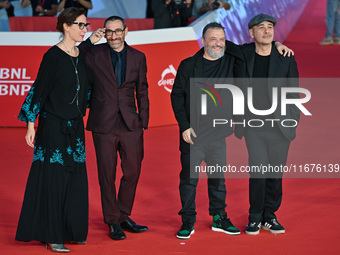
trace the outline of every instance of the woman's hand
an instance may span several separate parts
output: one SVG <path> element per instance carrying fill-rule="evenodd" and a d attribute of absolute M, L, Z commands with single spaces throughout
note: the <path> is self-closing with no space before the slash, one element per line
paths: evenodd
<path fill-rule="evenodd" d="M 34 141 L 35 135 L 34 122 L 28 122 L 28 128 L 25 138 L 27 143 L 30 147 L 34 148 Z"/>

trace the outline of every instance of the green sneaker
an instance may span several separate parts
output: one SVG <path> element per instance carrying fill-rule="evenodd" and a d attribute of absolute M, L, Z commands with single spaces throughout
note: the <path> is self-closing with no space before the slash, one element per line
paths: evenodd
<path fill-rule="evenodd" d="M 182 239 L 189 239 L 194 232 L 195 232 L 194 230 L 194 226 L 192 224 L 184 223 L 183 223 L 181 227 L 176 236 L 177 238 Z"/>
<path fill-rule="evenodd" d="M 212 230 L 215 231 L 225 233 L 231 235 L 239 235 L 242 233 L 235 227 L 234 227 L 229 218 L 228 219 L 226 215 L 217 215 L 213 216 Z"/>

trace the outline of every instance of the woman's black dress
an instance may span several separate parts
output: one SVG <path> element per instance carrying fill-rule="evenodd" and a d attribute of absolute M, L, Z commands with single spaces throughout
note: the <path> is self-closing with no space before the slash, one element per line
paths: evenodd
<path fill-rule="evenodd" d="M 54 46 L 45 53 L 36 79 L 24 102 L 18 118 L 23 121 L 34 122 L 39 114 L 39 122 L 36 134 L 33 160 L 27 182 L 25 194 L 15 240 L 22 241 L 28 241 L 35 240 L 50 243 L 64 243 L 64 241 L 86 241 L 88 230 L 88 186 L 85 159 L 85 142 L 83 118 L 89 101 L 91 84 L 91 78 L 87 69 L 84 56 L 81 52 L 77 58 L 70 56 L 58 47 Z M 75 68 L 78 72 L 79 87 Z"/>

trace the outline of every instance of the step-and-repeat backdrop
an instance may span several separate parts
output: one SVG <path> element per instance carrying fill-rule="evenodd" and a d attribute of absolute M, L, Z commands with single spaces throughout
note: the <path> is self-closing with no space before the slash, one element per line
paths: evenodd
<path fill-rule="evenodd" d="M 176 123 L 171 107 L 170 94 L 178 66 L 182 60 L 194 54 L 200 48 L 192 28 L 180 28 L 172 29 L 129 32 L 127 36 L 126 40 L 129 45 L 145 53 L 147 59 L 150 106 L 150 127 L 155 126 L 167 125 Z M 24 126 L 25 124 L 17 119 L 18 114 L 25 97 L 34 81 L 36 77 L 43 54 L 53 45 L 59 42 L 60 33 L 48 32 L 10 32 L 1 34 L 2 38 L 0 48 L 1 63 L 0 64 L 0 107 L 1 111 L 0 126 L 5 126 L 9 127 L 18 126 Z M 99 43 L 105 43 L 104 39 Z"/>
<path fill-rule="evenodd" d="M 182 28 L 137 31 L 129 32 L 126 38 L 128 44 L 145 53 L 147 59 L 150 106 L 150 126 L 156 126 L 167 125 L 176 123 L 171 107 L 170 94 L 180 61 L 194 54 L 200 47 L 200 40 L 203 27 L 208 23 L 214 21 L 222 23 L 226 28 L 226 38 L 236 43 L 248 43 L 250 38 L 247 26 L 250 19 L 255 15 L 262 12 L 269 14 L 277 18 L 278 23 L 275 29 L 275 40 L 283 42 L 295 24 L 309 0 L 260 0 L 256 1 L 250 0 L 233 0 L 233 8 L 229 11 L 221 9 L 207 13 L 198 19 L 188 27 Z M 60 41 L 60 34 L 55 32 L 0 32 L 0 109 L 1 113 L 0 126 L 23 126 L 24 124 L 17 120 L 17 116 L 24 99 L 36 77 L 43 54 L 53 45 Z M 98 43 L 106 43 L 104 39 Z"/>

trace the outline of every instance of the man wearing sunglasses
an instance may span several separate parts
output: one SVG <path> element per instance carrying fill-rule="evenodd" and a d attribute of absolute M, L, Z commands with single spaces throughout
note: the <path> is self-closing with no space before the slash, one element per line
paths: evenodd
<path fill-rule="evenodd" d="M 97 30 L 84 42 L 79 45 L 80 49 L 85 52 L 89 68 L 93 77 L 93 88 L 91 106 L 86 129 L 92 131 L 96 153 L 103 214 L 105 223 L 109 225 L 110 237 L 114 240 L 119 240 L 127 238 L 123 230 L 137 233 L 147 231 L 148 227 L 138 225 L 128 217 L 131 213 L 143 157 L 143 130 L 148 128 L 149 112 L 148 85 L 146 75 L 147 68 L 145 54 L 127 45 L 125 40 L 128 30 L 123 19 L 117 16 L 107 18 L 103 28 Z M 119 152 L 123 174 L 121 179 L 117 199 L 115 185 L 117 158 L 117 152 Z M 108 43 L 95 45 L 104 35 Z"/>

